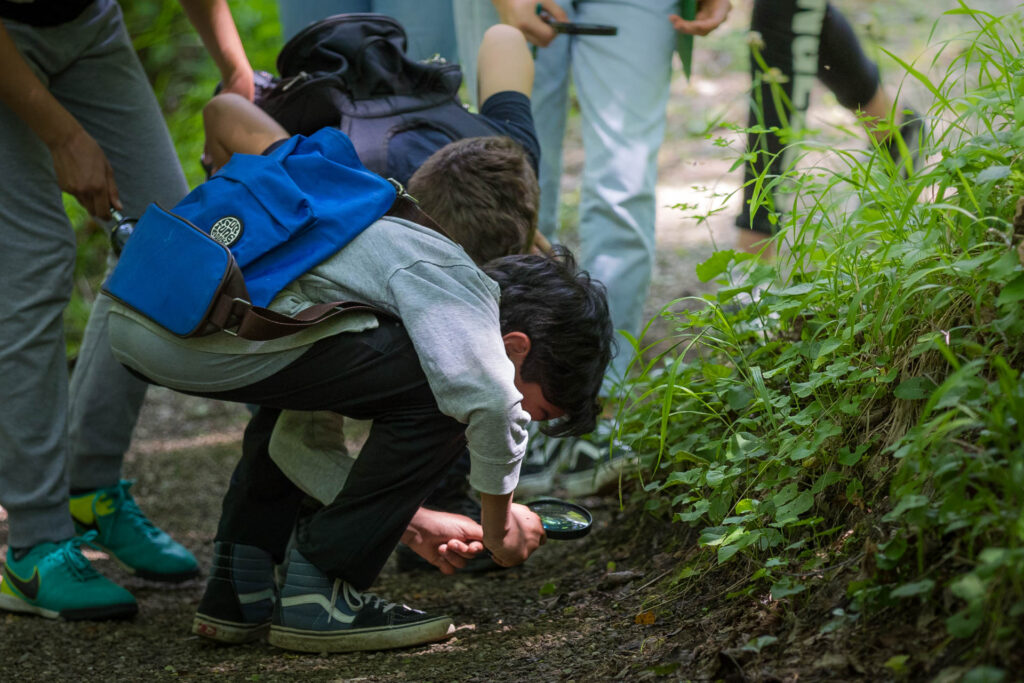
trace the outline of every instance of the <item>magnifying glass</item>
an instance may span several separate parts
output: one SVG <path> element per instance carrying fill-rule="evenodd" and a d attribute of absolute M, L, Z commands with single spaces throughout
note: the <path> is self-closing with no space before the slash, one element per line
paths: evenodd
<path fill-rule="evenodd" d="M 109 235 L 110 242 L 115 254 L 120 255 L 124 246 L 134 229 L 137 219 L 123 216 L 117 209 L 110 207 L 110 213 L 111 217 L 116 223 L 111 229 Z"/>
<path fill-rule="evenodd" d="M 541 499 L 526 503 L 529 508 L 539 516 L 548 538 L 555 540 L 569 540 L 581 538 L 589 533 L 593 521 L 591 513 L 584 506 L 556 499 Z"/>

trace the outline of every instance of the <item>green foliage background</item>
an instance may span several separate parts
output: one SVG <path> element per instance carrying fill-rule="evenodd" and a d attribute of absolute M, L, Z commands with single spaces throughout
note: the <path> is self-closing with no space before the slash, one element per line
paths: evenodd
<path fill-rule="evenodd" d="M 949 639 L 938 651 L 907 651 L 898 664 L 901 675 L 915 675 L 939 665 L 965 666 L 966 680 L 1008 680 L 1024 637 L 1024 93 L 1021 15 L 997 17 L 961 3 L 946 19 L 971 18 L 976 30 L 937 46 L 936 62 L 916 66 L 891 57 L 933 99 L 923 151 L 929 163 L 914 173 L 881 150 L 834 149 L 833 170 L 789 171 L 784 178 L 757 178 L 759 189 L 774 186 L 797 197 L 797 208 L 781 217 L 779 241 L 789 244 L 788 255 L 770 266 L 730 250 L 718 252 L 696 269 L 701 279 L 719 283 L 716 294 L 668 305 L 663 315 L 675 330 L 672 349 L 640 364 L 639 376 L 624 393 L 617 437 L 647 458 L 638 474 L 643 487 L 632 501 L 655 515 L 695 529 L 700 553 L 689 553 L 666 594 L 685 597 L 694 576 L 726 566 L 739 581 L 729 598 L 777 602 L 833 638 L 917 614 L 927 616 Z M 837 584 L 846 586 L 846 598 L 827 612 L 811 606 Z M 666 340 L 634 339 L 637 358 L 649 358 Z M 777 639 L 768 632 L 756 640 L 757 652 Z"/>
<path fill-rule="evenodd" d="M 141 61 L 163 110 L 183 169 L 191 188 L 205 179 L 199 161 L 203 146 L 201 111 L 220 79 L 218 71 L 178 3 L 158 0 L 136 0 L 122 3 L 125 21 Z M 95 223 L 73 199 L 66 197 L 65 202 L 77 233 L 79 245 L 73 297 L 65 315 L 68 353 L 72 358 L 78 351 L 91 304 L 104 276 L 108 251 L 105 230 Z M 274 65 L 282 40 L 276 0 L 248 0 L 242 3 L 231 3 L 231 9 L 250 62 L 254 68 L 274 72 Z"/>

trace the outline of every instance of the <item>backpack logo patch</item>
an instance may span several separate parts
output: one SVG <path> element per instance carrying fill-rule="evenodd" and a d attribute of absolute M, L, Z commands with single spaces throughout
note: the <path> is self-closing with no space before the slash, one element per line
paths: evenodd
<path fill-rule="evenodd" d="M 224 246 L 229 247 L 236 243 L 242 235 L 244 226 L 242 222 L 239 218 L 232 216 L 227 216 L 220 219 L 214 223 L 210 230 L 210 237 Z"/>

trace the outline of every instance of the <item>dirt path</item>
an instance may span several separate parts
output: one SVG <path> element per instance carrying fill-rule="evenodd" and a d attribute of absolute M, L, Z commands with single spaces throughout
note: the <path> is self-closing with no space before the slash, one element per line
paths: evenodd
<path fill-rule="evenodd" d="M 434 573 L 399 574 L 390 563 L 374 591 L 422 609 L 452 614 L 458 626 L 456 637 L 444 643 L 400 652 L 326 656 L 290 654 L 262 644 L 231 647 L 214 646 L 188 633 L 191 619 L 205 585 L 202 579 L 169 588 L 128 576 L 101 552 L 86 551 L 95 566 L 136 594 L 141 612 L 132 622 L 56 622 L 11 614 L 0 614 L 0 681 L 205 679 L 218 677 L 231 681 L 560 680 L 599 680 L 633 675 L 639 663 L 656 661 L 660 656 L 650 641 L 677 627 L 670 624 L 638 625 L 633 622 L 651 593 L 652 581 L 671 567 L 672 559 L 649 541 L 637 543 L 615 532 L 621 514 L 612 500 L 586 500 L 596 515 L 595 533 L 581 541 L 550 543 L 524 567 L 485 575 L 466 575 L 449 579 Z M 208 566 L 221 495 L 237 456 L 238 440 L 247 415 L 244 408 L 193 399 L 164 390 L 152 391 L 125 468 L 127 477 L 136 479 L 137 499 L 150 516 L 197 553 L 202 566 Z M 196 434 L 190 442 L 179 434 Z"/>
<path fill-rule="evenodd" d="M 90 553 L 97 567 L 133 591 L 141 604 L 140 615 L 130 623 L 61 623 L 0 613 L 0 681 L 124 680 L 355 681 L 684 680 L 875 680 L 885 677 L 884 660 L 910 636 L 924 650 L 937 644 L 942 628 L 901 622 L 898 614 L 861 632 L 855 642 L 834 642 L 782 613 L 778 605 L 753 596 L 729 596 L 736 589 L 728 574 L 677 578 L 678 561 L 699 549 L 686 529 L 648 519 L 633 506 L 623 513 L 614 497 L 584 500 L 596 513 L 595 532 L 581 541 L 548 544 L 523 567 L 493 574 L 445 578 L 438 574 L 398 574 L 390 564 L 374 590 L 424 610 L 451 613 L 458 627 L 456 637 L 442 644 L 391 653 L 311 656 L 288 653 L 260 644 L 229 648 L 213 646 L 188 633 L 204 584 L 199 580 L 170 589 L 132 579 L 100 553 Z M 668 301 L 710 289 L 693 275 L 694 265 L 734 239 L 731 223 L 740 203 L 734 194 L 725 208 L 700 226 L 670 204 L 698 204 L 706 211 L 740 186 L 740 171 L 729 171 L 731 153 L 706 139 L 702 130 L 716 120 L 743 122 L 747 82 L 743 42 L 747 2 L 740 2 L 719 42 L 699 41 L 696 55 L 697 75 L 692 83 L 675 82 L 658 193 L 658 262 L 648 313 L 653 316 Z M 221 496 L 231 473 L 247 413 L 243 408 L 182 397 L 166 391 L 152 391 L 125 466 L 143 510 L 198 554 L 202 566 L 208 567 Z M 940 11 L 899 0 L 885 4 L 893 22 L 914 28 L 898 38 L 896 48 L 912 54 L 922 48 L 929 25 Z M 848 125 L 852 119 L 832 100 L 816 91 L 809 119 L 821 123 L 826 137 L 845 135 L 831 125 Z M 857 26 L 882 11 L 869 2 L 840 3 Z M 568 153 L 566 184 L 570 201 L 583 157 L 576 148 Z M 841 591 L 820 604 L 802 605 L 805 614 L 822 614 L 842 603 Z M 774 633 L 779 643 L 760 652 L 747 643 L 765 633 Z M 740 145 L 738 134 L 718 127 L 712 134 Z M 6 519 L 0 509 L 0 544 L 6 544 Z M 1016 2 L 993 0 L 991 9 L 1010 9 Z"/>

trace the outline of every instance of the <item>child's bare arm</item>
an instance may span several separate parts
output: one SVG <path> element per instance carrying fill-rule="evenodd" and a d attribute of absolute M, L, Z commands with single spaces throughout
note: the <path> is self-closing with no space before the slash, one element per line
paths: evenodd
<path fill-rule="evenodd" d="M 211 99 L 203 109 L 204 128 L 206 139 L 205 151 L 206 161 L 211 164 L 214 171 L 218 170 L 225 165 L 233 153 L 260 154 L 269 146 L 278 140 L 287 139 L 289 135 L 285 129 L 255 104 L 240 95 L 229 93 L 222 93 Z"/>
<path fill-rule="evenodd" d="M 512 494 L 497 495 L 481 493 L 481 524 L 483 532 L 483 544 L 490 552 L 495 562 L 502 566 L 515 566 L 523 563 L 538 547 L 546 542 L 546 535 L 539 516 L 526 506 L 512 503 Z"/>
<path fill-rule="evenodd" d="M 509 25 L 499 24 L 487 29 L 478 52 L 478 102 L 482 104 L 493 94 L 505 91 L 516 91 L 530 97 L 534 79 L 534 63 L 526 40 L 519 30 Z"/>

